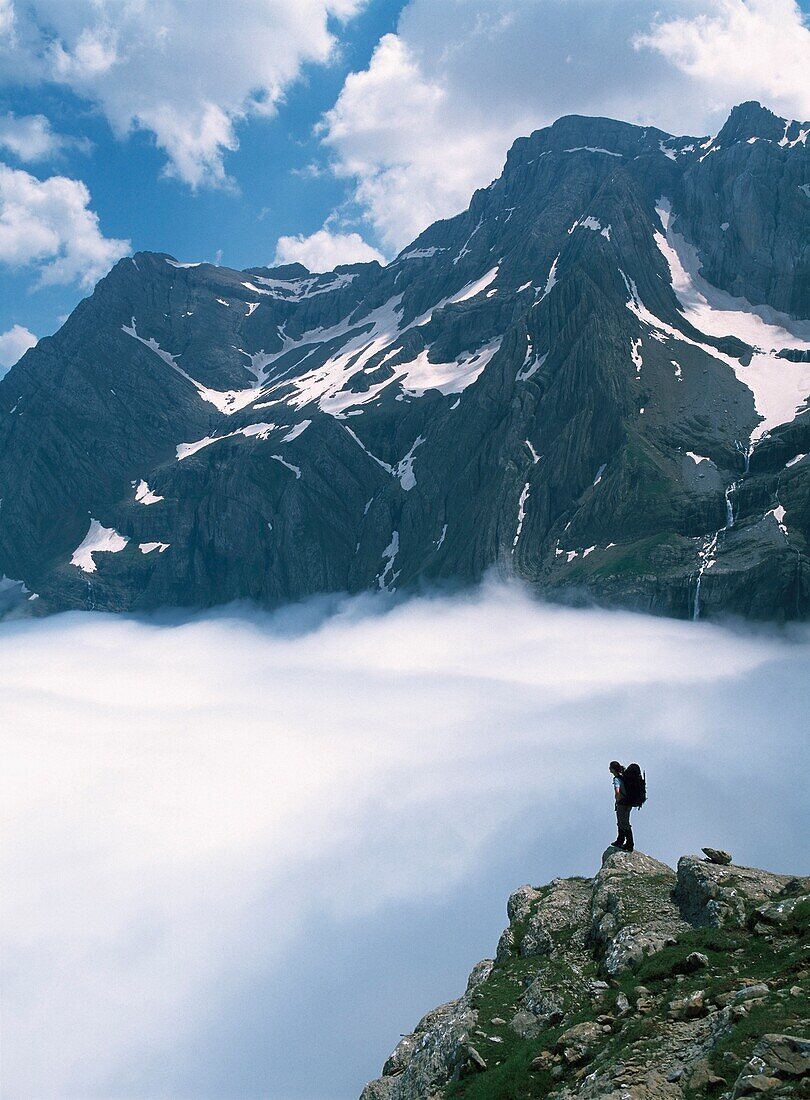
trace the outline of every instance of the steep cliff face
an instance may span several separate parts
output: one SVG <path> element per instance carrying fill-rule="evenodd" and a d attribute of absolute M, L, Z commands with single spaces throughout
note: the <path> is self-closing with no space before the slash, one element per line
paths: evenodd
<path fill-rule="evenodd" d="M 462 998 L 429 1012 L 391 1054 L 380 1078 L 366 1085 L 361 1100 L 428 1100 L 445 1096 L 498 1100 L 553 1096 L 557 1100 L 675 1100 L 682 1097 L 807 1096 L 810 1089 L 810 1033 L 807 1026 L 810 989 L 810 881 L 685 855 L 675 871 L 646 855 L 608 850 L 594 879 L 558 879 L 541 888 L 523 886 L 508 899 L 508 923 L 494 958 L 476 965 Z"/>
<path fill-rule="evenodd" d="M 211 604 L 244 597 L 268 604 L 330 590 L 391 589 L 438 581 L 474 582 L 493 566 L 555 596 L 595 598 L 684 617 L 734 612 L 761 618 L 803 617 L 810 606 L 810 411 L 810 172 L 809 125 L 780 120 L 757 104 L 744 104 L 714 138 L 677 137 L 605 119 L 569 117 L 514 143 L 501 176 L 456 217 L 432 226 L 386 267 L 363 263 L 316 276 L 298 265 L 237 271 L 145 253 L 120 262 L 53 337 L 40 341 L 0 383 L 0 574 L 26 583 L 39 610 L 78 607 L 120 609 Z"/>

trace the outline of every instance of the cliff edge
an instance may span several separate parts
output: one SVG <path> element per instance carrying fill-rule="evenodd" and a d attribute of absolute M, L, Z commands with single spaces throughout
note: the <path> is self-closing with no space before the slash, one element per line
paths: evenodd
<path fill-rule="evenodd" d="M 428 1013 L 399 1043 L 383 1067 L 382 1076 L 365 1087 L 360 1100 L 435 1100 L 452 1097 L 498 1100 L 549 1097 L 564 1100 L 666 1100 L 684 1097 L 810 1097 L 810 1028 L 807 1021 L 810 986 L 810 880 L 732 864 L 727 854 L 708 849 L 709 857 L 683 856 L 675 870 L 641 852 L 625 853 L 609 847 L 594 878 L 556 879 L 542 887 L 523 886 L 510 896 L 507 908 L 509 924 L 500 939 L 495 957 L 475 965 L 463 996 Z"/>

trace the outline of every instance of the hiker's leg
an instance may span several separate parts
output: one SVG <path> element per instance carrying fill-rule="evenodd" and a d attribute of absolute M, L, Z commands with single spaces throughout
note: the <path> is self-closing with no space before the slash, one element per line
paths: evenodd
<path fill-rule="evenodd" d="M 629 835 L 629 846 L 632 850 L 632 834 L 630 830 L 630 807 L 623 804 L 618 804 L 616 810 L 619 838 L 619 842 L 618 846 L 628 848 L 628 833 Z"/>
<path fill-rule="evenodd" d="M 626 825 L 624 830 L 625 850 L 631 852 L 634 850 L 634 842 L 632 830 L 630 823 L 630 816 L 631 808 L 626 806 L 627 812 L 626 819 Z"/>
<path fill-rule="evenodd" d="M 622 823 L 620 815 L 622 808 L 617 803 L 616 807 L 617 829 L 617 839 L 610 845 L 614 847 L 622 848 L 624 844 L 624 836 Z"/>

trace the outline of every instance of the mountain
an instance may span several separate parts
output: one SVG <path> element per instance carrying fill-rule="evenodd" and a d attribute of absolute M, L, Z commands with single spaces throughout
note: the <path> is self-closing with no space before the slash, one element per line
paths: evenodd
<path fill-rule="evenodd" d="M 461 997 L 428 1013 L 398 1044 L 384 1066 L 382 1077 L 366 1085 L 360 1100 L 437 1100 L 442 1097 L 500 1100 L 537 1097 L 570 1100 L 671 1100 L 682 1097 L 807 1096 L 810 1073 L 808 935 L 810 931 L 810 881 L 711 860 L 731 858 L 708 849 L 710 860 L 684 855 L 675 870 L 639 852 L 626 853 L 610 848 L 595 878 L 556 879 L 544 887 L 523 886 L 508 899 L 509 925 L 499 941 L 496 958 L 477 963 Z"/>
<path fill-rule="evenodd" d="M 269 606 L 315 593 L 473 583 L 491 569 L 520 578 L 550 597 L 620 604 L 686 618 L 732 613 L 766 619 L 807 617 L 810 602 L 810 180 L 809 124 L 786 121 L 748 102 L 712 137 L 681 137 L 606 119 L 571 116 L 514 143 L 501 176 L 474 196 L 467 211 L 429 227 L 389 265 L 358 264 L 315 275 L 299 265 L 238 271 L 145 252 L 120 262 L 52 337 L 41 340 L 0 382 L 0 574 L 24 584 L 32 611 L 206 606 L 245 597 Z"/>

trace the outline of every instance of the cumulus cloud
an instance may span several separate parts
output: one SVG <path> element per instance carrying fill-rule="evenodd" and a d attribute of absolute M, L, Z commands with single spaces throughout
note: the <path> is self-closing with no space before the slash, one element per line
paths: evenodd
<path fill-rule="evenodd" d="M 330 19 L 349 20 L 366 0 L 284 0 L 259 4 L 252 0 L 204 0 L 195 4 L 192 17 L 184 0 L 161 0 L 146 4 L 139 0 L 34 0 L 16 11 L 17 48 L 0 67 L 10 77 L 59 82 L 98 105 L 117 134 L 125 135 L 136 129 L 150 132 L 167 157 L 166 173 L 194 187 L 229 185 L 223 157 L 238 146 L 237 125 L 246 116 L 271 116 L 305 65 L 329 63 L 337 44 L 329 25 Z"/>
<path fill-rule="evenodd" d="M 654 49 L 688 77 L 705 88 L 711 103 L 727 104 L 759 97 L 778 113 L 804 120 L 810 118 L 810 34 L 796 0 L 717 0 L 707 13 L 691 17 L 656 18 L 650 32 L 636 36 L 636 46 Z"/>
<path fill-rule="evenodd" d="M 130 251 L 130 241 L 103 237 L 97 214 L 89 208 L 90 194 L 84 182 L 57 175 L 41 180 L 26 171 L 0 164 L 0 263 L 11 269 L 31 268 L 37 272 L 37 286 L 77 283 L 88 290 L 119 259 Z"/>
<path fill-rule="evenodd" d="M 16 363 L 27 350 L 36 345 L 38 338 L 26 328 L 18 324 L 14 324 L 12 328 L 0 334 L 0 377 L 4 376 L 8 369 Z"/>
<path fill-rule="evenodd" d="M 790 640 L 631 615 L 546 608 L 513 589 L 495 588 L 454 599 L 317 601 L 270 615 L 249 612 L 148 620 L 78 614 L 0 626 L 0 691 L 5 702 L 0 779 L 5 841 L 0 854 L 3 894 L 4 1086 L 10 1096 L 216 1096 L 222 1099 L 356 1096 L 398 1038 L 426 1009 L 459 991 L 472 964 L 495 947 L 507 892 L 524 881 L 593 872 L 613 826 L 607 760 L 637 758 L 646 766 L 652 796 L 637 826 L 638 846 L 668 861 L 707 842 L 730 849 L 741 862 L 804 871 L 803 788 L 794 779 L 805 757 L 807 631 Z M 754 773 L 762 804 L 779 807 L 779 830 L 751 812 L 745 792 Z M 778 770 L 758 766 L 765 741 Z"/>
<path fill-rule="evenodd" d="M 69 145 L 81 145 L 73 139 L 54 132 L 48 119 L 43 115 L 17 116 L 12 111 L 0 116 L 0 147 L 4 147 L 21 160 L 27 162 L 41 161 L 53 157 Z"/>
<path fill-rule="evenodd" d="M 273 264 L 301 263 L 311 271 L 318 272 L 330 271 L 339 265 L 375 261 L 385 264 L 385 257 L 376 249 L 371 246 L 356 232 L 342 233 L 333 231 L 325 227 L 310 235 L 285 236 L 279 237 Z"/>
<path fill-rule="evenodd" d="M 402 13 L 396 33 L 383 37 L 365 70 L 349 75 L 334 106 L 324 117 L 321 131 L 337 175 L 353 181 L 355 200 L 387 249 L 398 250 L 431 222 L 466 207 L 472 191 L 498 176 L 511 141 L 568 113 L 605 115 L 681 133 L 704 134 L 716 131 L 733 104 L 757 97 L 790 117 L 808 118 L 808 31 L 795 0 L 521 0 L 448 0 L 440 6 L 428 0 L 413 0 Z"/>

